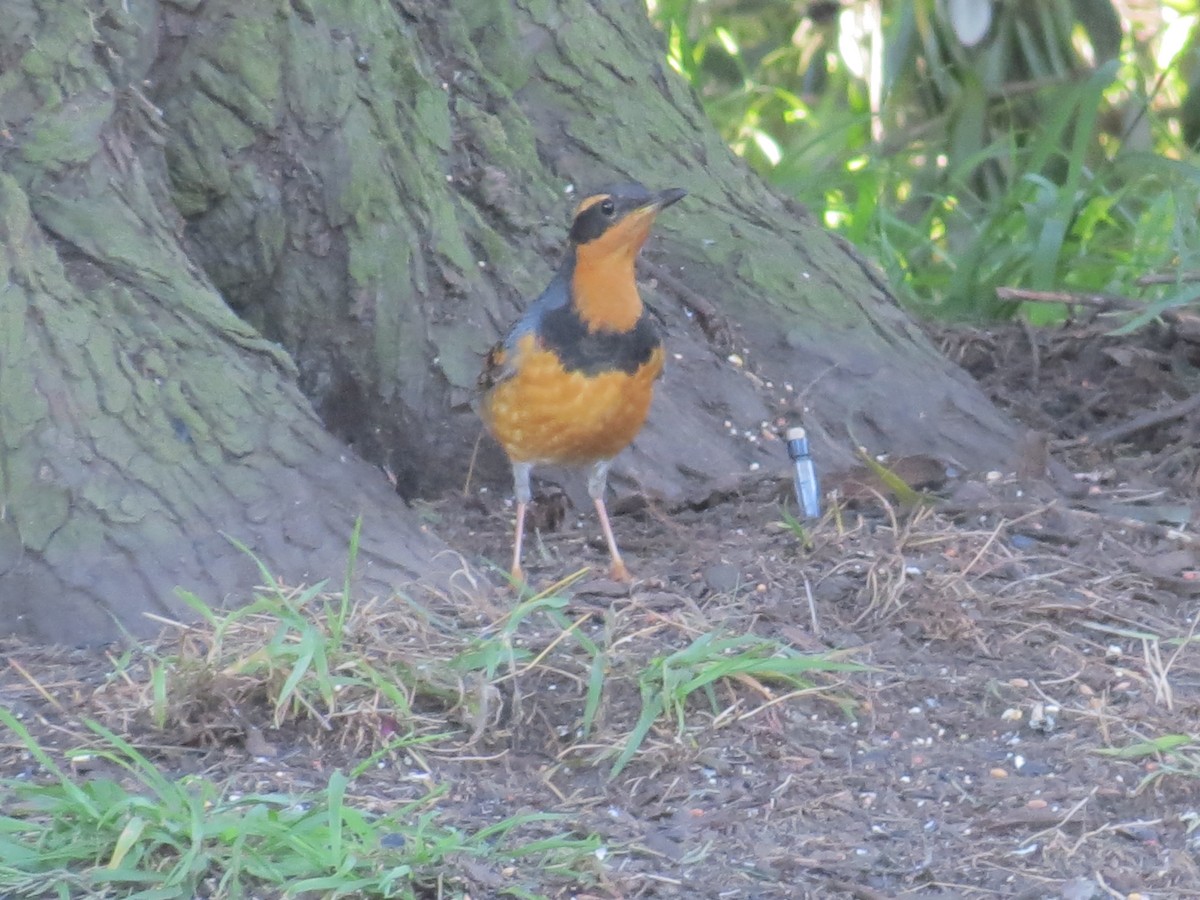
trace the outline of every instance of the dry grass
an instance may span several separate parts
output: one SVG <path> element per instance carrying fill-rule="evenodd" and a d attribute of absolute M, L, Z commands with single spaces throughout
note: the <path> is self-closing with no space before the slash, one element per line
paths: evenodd
<path fill-rule="evenodd" d="M 1058 885 L 1078 861 L 1142 860 L 1118 825 L 1160 819 L 1161 840 L 1187 841 L 1186 806 L 1161 800 L 1200 775 L 1193 741 L 1200 674 L 1194 606 L 1136 565 L 1155 544 L 1118 545 L 1103 528 L 1080 534 L 1072 545 L 1013 539 L 1062 522 L 1064 510 L 998 496 L 995 509 L 837 510 L 804 537 L 775 524 L 770 486 L 725 508 L 639 521 L 633 541 L 660 549 L 641 589 L 615 596 L 578 573 L 520 601 L 465 563 L 447 591 L 358 600 L 338 591 L 264 583 L 240 612 L 202 614 L 202 624 L 167 623 L 159 640 L 100 662 L 11 646 L 3 689 L 41 742 L 95 752 L 105 743 L 85 721 L 98 719 L 167 772 L 201 771 L 224 790 L 301 792 L 337 769 L 353 771 L 346 802 L 384 814 L 422 802 L 461 831 L 480 828 L 501 814 L 555 811 L 607 848 L 603 865 L 585 852 L 556 875 L 515 868 L 550 893 L 566 885 L 608 898 L 738 890 L 746 858 L 824 897 L 875 872 L 885 896 L 920 885 L 987 885 L 1038 858 L 1035 878 Z M 504 865 L 484 871 L 442 859 L 440 870 L 485 895 L 508 883 Z M 702 566 L 714 559 L 731 559 L 744 576 L 732 591 L 706 587 Z M 1059 779 L 1021 779 L 1016 757 L 1042 757 Z M 587 557 L 569 534 L 546 536 L 547 553 Z M 0 743 L 0 766 L 20 772 L 22 744 Z M 499 518 L 494 529 L 467 522 L 478 535 L 507 533 Z M 1148 815 L 1142 797 L 1153 789 L 1160 815 Z M 723 517 L 711 546 L 704 536 L 713 516 Z M 869 836 L 881 827 L 889 835 L 886 852 Z M 552 827 L 526 823 L 535 842 Z M 849 661 L 869 664 L 865 671 L 835 671 Z M 1185 883 L 1168 869 L 1157 883 Z M 934 835 L 923 824 L 932 815 L 942 824 Z M 1024 803 L 1048 802 L 1044 815 Z"/>

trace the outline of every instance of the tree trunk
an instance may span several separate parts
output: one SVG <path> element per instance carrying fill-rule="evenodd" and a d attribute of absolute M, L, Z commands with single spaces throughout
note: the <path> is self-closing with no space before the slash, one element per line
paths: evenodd
<path fill-rule="evenodd" d="M 293 379 L 336 437 L 393 474 L 401 494 L 427 495 L 462 485 L 480 427 L 472 405 L 481 355 L 550 277 L 561 251 L 572 186 L 635 179 L 653 188 L 683 186 L 691 195 L 665 215 L 643 258 L 644 294 L 665 319 L 671 361 L 646 429 L 613 470 L 617 487 L 693 503 L 756 468 L 784 467 L 781 444 L 762 437 L 763 428 L 802 412 L 826 466 L 847 459 L 853 440 L 876 451 L 933 453 L 970 468 L 1003 465 L 1012 453 L 1012 428 L 961 371 L 939 355 L 863 260 L 796 206 L 774 196 L 724 147 L 683 83 L 662 66 L 661 42 L 638 0 L 519 0 L 513 4 L 396 0 L 391 5 L 267 0 L 106 0 L 85 11 L 73 0 L 9 0 L 0 37 L 0 208 L 8 277 L 2 292 L 0 606 L 13 629 L 60 641 L 114 634 L 109 615 L 142 632 L 144 609 L 170 611 L 174 583 L 219 597 L 250 584 L 249 563 L 220 534 L 246 541 L 285 579 L 331 576 L 359 511 L 380 587 L 426 572 L 433 548 L 380 476 L 321 430 Z M 499 487 L 508 479 L 499 449 L 485 442 L 480 476 Z"/>
<path fill-rule="evenodd" d="M 146 613 L 194 616 L 174 594 L 176 585 L 191 589 L 208 601 L 243 600 L 259 579 L 254 561 L 227 538 L 238 540 L 291 583 L 341 576 L 355 517 L 364 516 L 363 589 L 391 593 L 430 568 L 429 558 L 439 548 L 402 509 L 383 477 L 328 434 L 295 384 L 295 367 L 286 354 L 233 314 L 184 250 L 183 227 L 167 184 L 161 125 L 141 82 L 155 53 L 155 10 L 148 6 L 126 15 L 119 3 L 89 11 L 68 0 L 25 8 L 4 24 L 0 57 L 4 148 L 0 187 L 0 598 L 4 630 L 48 641 L 84 643 L 160 628 Z"/>

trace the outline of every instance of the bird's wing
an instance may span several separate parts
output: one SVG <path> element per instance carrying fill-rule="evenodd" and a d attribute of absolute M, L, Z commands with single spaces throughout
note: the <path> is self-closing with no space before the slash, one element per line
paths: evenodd
<path fill-rule="evenodd" d="M 512 360 L 512 356 L 507 347 L 506 342 L 502 341 L 495 344 L 486 355 L 483 367 L 477 380 L 480 390 L 487 391 L 514 375 L 516 370 Z"/>
<path fill-rule="evenodd" d="M 522 335 L 532 332 L 537 332 L 545 316 L 551 311 L 568 306 L 570 302 L 569 280 L 571 275 L 568 271 L 560 270 L 542 293 L 527 309 L 511 330 L 505 340 L 505 344 L 513 347 Z"/>
<path fill-rule="evenodd" d="M 478 382 L 485 391 L 515 374 L 517 363 L 518 341 L 526 334 L 537 334 L 544 318 L 551 311 L 567 306 L 570 302 L 569 285 L 569 273 L 560 270 L 543 292 L 526 310 L 504 339 L 493 346 L 487 354 Z"/>

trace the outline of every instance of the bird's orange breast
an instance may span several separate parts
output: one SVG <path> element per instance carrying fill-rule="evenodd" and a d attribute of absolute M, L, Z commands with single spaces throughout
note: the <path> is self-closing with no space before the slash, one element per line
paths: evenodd
<path fill-rule="evenodd" d="M 555 352 L 540 348 L 534 333 L 523 335 L 513 349 L 513 374 L 491 387 L 483 398 L 482 410 L 485 423 L 513 462 L 583 465 L 614 457 L 631 442 L 643 426 L 649 410 L 655 381 L 663 369 L 664 354 L 661 346 L 655 347 L 644 363 L 631 372 L 615 369 L 588 372 L 566 369 Z"/>

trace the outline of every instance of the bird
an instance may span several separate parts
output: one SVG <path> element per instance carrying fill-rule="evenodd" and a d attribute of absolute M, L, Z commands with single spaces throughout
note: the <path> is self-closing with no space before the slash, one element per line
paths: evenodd
<path fill-rule="evenodd" d="M 665 353 L 660 332 L 638 291 L 634 263 L 660 211 L 687 196 L 679 187 L 653 192 L 636 182 L 608 186 L 584 197 L 576 206 L 561 263 L 547 287 L 487 355 L 478 381 L 482 394 L 479 412 L 486 428 L 502 447 L 511 464 L 517 507 L 511 573 L 513 584 L 525 584 L 521 562 L 526 510 L 531 499 L 530 474 L 536 464 L 589 468 L 587 484 L 611 557 L 609 578 L 627 583 L 633 580 L 619 550 L 605 506 L 608 473 L 614 458 L 635 439 L 647 417 L 656 381 L 662 373 Z"/>

